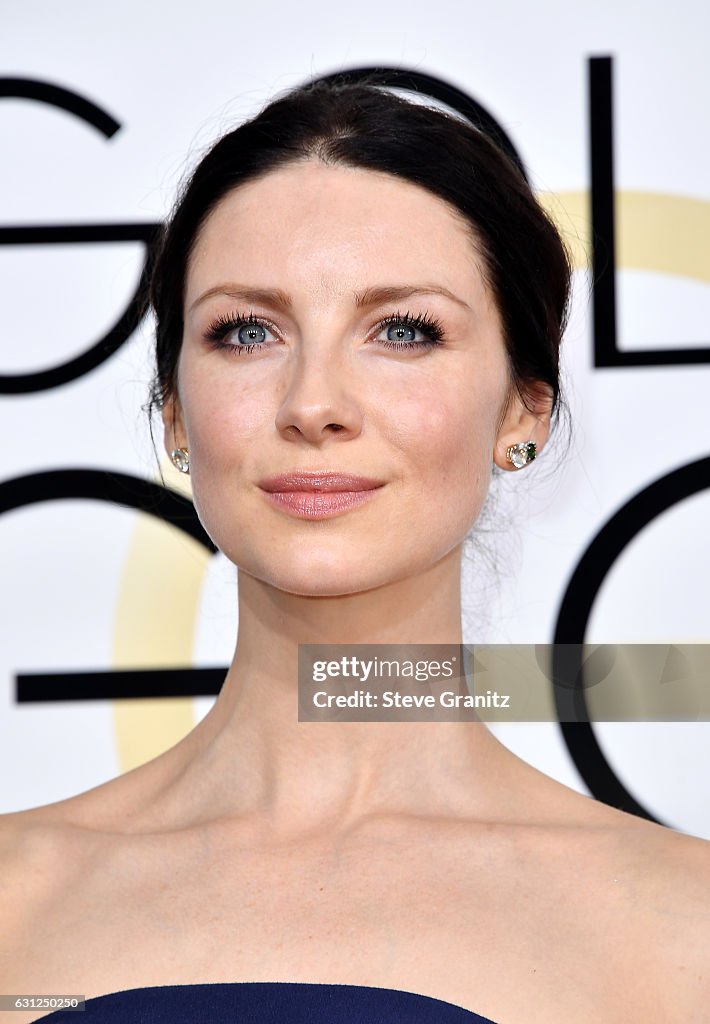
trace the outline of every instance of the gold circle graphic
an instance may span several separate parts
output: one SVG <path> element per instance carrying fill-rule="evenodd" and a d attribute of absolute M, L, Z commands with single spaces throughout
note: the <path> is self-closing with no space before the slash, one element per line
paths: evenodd
<path fill-rule="evenodd" d="M 180 531 L 150 515 L 139 513 L 120 582 L 113 639 L 113 668 L 146 668 L 189 667 L 192 663 L 193 638 L 201 589 L 211 555 L 201 544 Z M 120 772 L 126 772 L 154 758 L 181 740 L 195 725 L 193 698 L 122 699 L 113 701 L 114 732 Z M 173 488 L 191 497 L 189 480 L 168 463 L 162 468 Z"/>

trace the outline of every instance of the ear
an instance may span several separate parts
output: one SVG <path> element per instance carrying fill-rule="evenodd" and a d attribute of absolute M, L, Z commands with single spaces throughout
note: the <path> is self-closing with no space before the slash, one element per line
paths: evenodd
<path fill-rule="evenodd" d="M 521 442 L 534 441 L 538 456 L 549 436 L 553 396 L 552 388 L 547 383 L 540 381 L 531 381 L 520 387 L 512 386 L 501 416 L 494 452 L 494 462 L 501 469 L 517 471 L 507 458 L 507 447 Z"/>
<path fill-rule="evenodd" d="M 164 431 L 164 448 L 169 456 L 175 448 L 188 447 L 187 438 L 180 401 L 177 392 L 173 392 L 164 401 L 161 412 Z"/>

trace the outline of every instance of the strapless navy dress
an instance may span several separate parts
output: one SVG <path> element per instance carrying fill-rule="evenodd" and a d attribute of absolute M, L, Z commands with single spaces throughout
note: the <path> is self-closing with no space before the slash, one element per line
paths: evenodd
<path fill-rule="evenodd" d="M 288 982 L 238 982 L 206 984 L 158 986 L 130 989 L 86 999 L 83 1010 L 57 1010 L 36 1020 L 49 1024 L 183 1024 L 497 1024 L 489 1019 L 451 1002 L 407 991 L 387 988 L 341 984 Z"/>

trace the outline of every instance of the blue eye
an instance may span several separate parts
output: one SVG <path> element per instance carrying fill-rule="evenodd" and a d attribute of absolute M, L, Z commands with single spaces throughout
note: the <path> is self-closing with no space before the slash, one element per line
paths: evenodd
<path fill-rule="evenodd" d="M 444 334 L 442 323 L 426 314 L 414 316 L 407 312 L 394 314 L 383 319 L 378 326 L 380 333 L 384 332 L 387 337 L 374 339 L 385 347 L 396 350 L 425 350 L 441 344 Z M 268 325 L 251 313 L 247 316 L 236 314 L 220 315 L 210 324 L 205 333 L 205 338 L 215 346 L 239 355 L 252 353 L 257 347 L 266 347 L 271 331 Z"/>
<path fill-rule="evenodd" d="M 387 328 L 387 338 L 391 341 L 415 341 L 416 337 L 416 329 L 408 324 L 399 323 L 391 325 Z"/>
<path fill-rule="evenodd" d="M 380 324 L 380 329 L 386 332 L 386 339 L 381 339 L 381 343 L 389 348 L 401 350 L 423 348 L 431 348 L 441 343 L 444 335 L 443 328 L 439 321 L 426 315 L 413 316 L 408 313 L 404 314 L 397 313 L 384 319 Z M 416 334 L 424 335 L 423 339 L 417 340 Z"/>
<path fill-rule="evenodd" d="M 263 326 L 257 323 L 247 323 L 234 330 L 240 345 L 246 345 L 252 343 L 263 343 L 266 339 L 266 332 Z"/>
<path fill-rule="evenodd" d="M 207 329 L 205 337 L 216 346 L 230 350 L 239 355 L 252 352 L 256 347 L 265 347 L 269 330 L 263 323 L 252 314 L 245 316 L 236 314 L 227 316 L 220 315 Z M 231 335 L 234 340 L 230 340 Z"/>

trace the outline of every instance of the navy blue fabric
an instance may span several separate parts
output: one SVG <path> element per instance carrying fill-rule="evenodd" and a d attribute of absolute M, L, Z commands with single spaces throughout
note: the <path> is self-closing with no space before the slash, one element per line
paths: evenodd
<path fill-rule="evenodd" d="M 345 1024 L 496 1024 L 490 1020 L 450 1002 L 419 994 L 395 989 L 355 985 L 288 982 L 238 982 L 231 983 L 161 986 L 130 989 L 86 999 L 84 1011 L 58 1010 L 37 1019 L 48 1024 L 110 1024 L 223 1024 Z"/>

